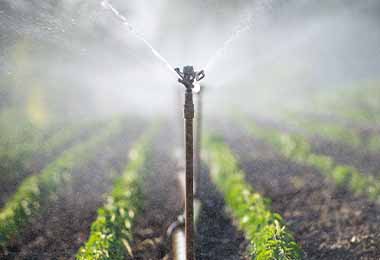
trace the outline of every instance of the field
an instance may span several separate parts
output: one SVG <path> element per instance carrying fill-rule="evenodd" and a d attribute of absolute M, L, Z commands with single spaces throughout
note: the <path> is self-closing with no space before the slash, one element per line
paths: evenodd
<path fill-rule="evenodd" d="M 380 260 L 380 1 L 334 0 L 325 1 L 311 0 L 180 0 L 174 1 L 124 0 L 0 0 L 0 260 Z"/>
<path fill-rule="evenodd" d="M 323 117 L 323 111 L 316 111 L 314 116 L 294 112 L 285 114 L 283 119 L 266 118 L 235 112 L 226 119 L 216 117 L 206 120 L 202 149 L 201 175 L 197 197 L 201 204 L 196 223 L 196 259 L 379 259 L 380 255 L 380 183 L 377 138 L 377 126 L 368 121 L 369 130 L 363 131 L 363 118 L 352 117 L 352 105 L 345 118 L 340 114 Z M 166 232 L 184 210 L 178 178 L 182 163 L 175 151 L 180 145 L 180 133 L 174 130 L 173 122 L 166 120 L 154 121 L 132 116 L 119 116 L 113 118 L 70 125 L 51 127 L 42 131 L 33 131 L 30 143 L 2 150 L 1 172 L 0 259 L 172 259 L 171 235 Z M 364 115 L 378 114 L 377 108 L 370 108 Z M 350 127 L 343 123 L 351 115 Z M 14 135 L 15 144 L 20 136 Z M 329 120 L 330 116 L 342 120 Z"/>

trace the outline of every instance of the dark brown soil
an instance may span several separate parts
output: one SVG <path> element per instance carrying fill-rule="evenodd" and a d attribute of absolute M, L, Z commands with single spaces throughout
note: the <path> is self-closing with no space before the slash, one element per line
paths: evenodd
<path fill-rule="evenodd" d="M 166 259 L 169 257 L 170 247 L 170 240 L 166 235 L 168 227 L 174 222 L 181 213 L 182 205 L 181 192 L 177 180 L 178 166 L 174 158 L 174 153 L 175 142 L 169 140 L 173 139 L 171 128 L 166 128 L 161 133 L 154 144 L 152 157 L 147 166 L 148 174 L 144 183 L 144 206 L 142 214 L 138 218 L 135 225 L 135 243 L 132 249 L 135 260 L 142 259 L 150 260 Z"/>
<path fill-rule="evenodd" d="M 312 151 L 318 154 L 323 154 L 332 157 L 339 164 L 353 166 L 363 173 L 366 174 L 380 177 L 380 152 L 376 152 L 370 151 L 364 147 L 362 148 L 357 148 L 341 142 L 322 137 L 322 136 L 315 135 L 308 137 L 308 141 L 311 143 Z M 379 129 L 374 127 L 368 127 L 358 126 L 353 123 L 348 124 L 341 121 L 339 123 L 339 118 L 325 118 L 325 121 L 329 123 L 335 122 L 343 126 L 354 129 L 361 135 L 362 141 L 372 136 L 379 136 Z M 302 135 L 302 129 L 290 128 L 284 124 L 280 124 L 274 120 L 266 120 L 261 118 L 259 123 L 269 126 L 274 127 L 282 131 L 301 133 Z M 316 116 L 310 115 L 312 119 L 317 117 Z"/>
<path fill-rule="evenodd" d="M 375 153 L 360 149 L 356 149 L 348 145 L 341 143 L 331 141 L 321 138 L 316 137 L 311 139 L 311 142 L 313 150 L 316 153 L 324 154 L 332 157 L 337 163 L 345 165 L 350 165 L 355 167 L 365 174 L 368 174 L 380 177 L 380 153 Z"/>
<path fill-rule="evenodd" d="M 11 195 L 16 191 L 18 187 L 25 177 L 33 174 L 37 174 L 52 160 L 59 155 L 64 151 L 77 142 L 86 138 L 91 134 L 87 129 L 83 129 L 77 136 L 73 136 L 71 140 L 59 146 L 52 150 L 47 153 L 43 153 L 39 151 L 35 151 L 32 158 L 31 157 L 26 165 L 16 165 L 11 169 L 4 167 L 0 167 L 3 171 L 7 171 L 5 175 L 9 175 L 9 171 L 12 171 L 10 176 L 6 178 L 1 178 L 0 185 L 0 208 L 2 208 Z"/>
<path fill-rule="evenodd" d="M 340 142 L 327 139 L 320 136 L 309 136 L 308 139 L 311 145 L 312 151 L 317 154 L 323 154 L 331 157 L 339 164 L 351 166 L 356 167 L 361 173 L 380 177 L 380 153 L 370 151 L 364 148 L 362 149 L 353 147 L 347 144 Z M 260 118 L 256 121 L 261 125 L 269 127 L 274 127 L 280 131 L 291 132 L 302 134 L 302 130 L 297 128 L 292 128 L 288 126 L 281 124 L 277 121 L 263 118 Z"/>
<path fill-rule="evenodd" d="M 345 190 L 339 189 L 322 177 L 319 173 L 312 169 L 298 165 L 283 158 L 277 154 L 268 146 L 254 139 L 242 131 L 224 126 L 221 131 L 241 162 L 242 167 L 247 174 L 247 180 L 261 193 L 272 200 L 272 207 L 274 211 L 280 213 L 288 224 L 305 253 L 305 259 L 329 259 L 333 260 L 344 259 L 360 259 L 364 260 L 373 259 L 380 259 L 380 207 L 368 201 L 364 198 L 354 196 Z"/>
<path fill-rule="evenodd" d="M 157 138 L 157 142 L 154 148 L 154 153 L 149 168 L 152 172 L 146 180 L 144 187 L 146 200 L 143 214 L 138 218 L 135 231 L 136 242 L 133 249 L 134 253 L 134 259 L 152 259 L 156 260 L 161 259 L 171 259 L 170 252 L 170 238 L 164 236 L 169 226 L 176 221 L 178 216 L 182 213 L 183 202 L 181 196 L 181 191 L 178 184 L 177 176 L 180 168 L 173 157 L 172 154 L 174 146 L 172 141 L 169 146 L 166 141 L 172 138 L 171 131 L 164 131 L 161 137 Z M 197 259 L 202 260 L 222 259 L 231 260 L 245 259 L 244 255 L 247 245 L 241 233 L 236 230 L 232 223 L 231 219 L 225 211 L 223 199 L 208 179 L 207 170 L 203 167 L 202 179 L 200 189 L 201 210 L 197 224 L 197 235 L 195 243 Z"/>
<path fill-rule="evenodd" d="M 283 216 L 305 253 L 305 259 L 368 259 L 380 259 L 380 207 L 363 198 L 354 196 L 345 190 L 339 189 L 329 182 L 315 170 L 295 164 L 281 157 L 267 145 L 256 140 L 248 135 L 244 131 L 226 126 L 217 127 L 238 157 L 242 167 L 247 174 L 247 180 L 262 194 L 272 199 L 273 210 Z M 1 255 L 0 259 L 72 259 L 79 248 L 87 240 L 91 224 L 96 217 L 96 210 L 103 205 L 104 199 L 103 195 L 112 188 L 112 180 L 119 174 L 126 163 L 128 144 L 134 139 L 130 136 L 137 136 L 136 131 L 128 131 L 125 138 L 119 139 L 100 149 L 96 161 L 75 170 L 77 176 L 73 185 L 61 185 L 56 203 L 35 220 L 8 249 L 7 255 Z M 133 246 L 134 259 L 170 259 L 170 240 L 165 235 L 170 224 L 174 222 L 181 212 L 182 202 L 177 180 L 178 165 L 172 153 L 176 143 L 170 127 L 166 127 L 156 141 L 153 148 L 153 155 L 148 165 L 149 173 L 145 180 L 144 189 L 145 202 L 143 211 L 136 224 L 135 233 L 135 242 Z M 241 232 L 236 230 L 225 207 L 222 197 L 207 177 L 207 169 L 203 168 L 199 197 L 202 203 L 197 232 L 196 245 L 197 259 L 246 259 L 245 254 L 248 245 Z"/>
<path fill-rule="evenodd" d="M 31 224 L 22 232 L 19 240 L 13 241 L 3 259 L 26 259 L 30 260 L 37 259 L 41 260 L 44 259 L 73 259 L 78 249 L 88 238 L 91 223 L 95 220 L 97 214 L 97 210 L 104 202 L 104 194 L 112 188 L 112 184 L 115 177 L 120 174 L 126 163 L 127 155 L 129 146 L 138 135 L 136 127 L 129 127 L 122 136 L 117 137 L 106 146 L 100 147 L 95 160 L 74 170 L 74 184 L 70 185 L 63 184 L 57 192 L 57 198 L 54 202 L 47 205 L 47 210 L 33 220 Z"/>
<path fill-rule="evenodd" d="M 196 244 L 197 248 L 196 253 L 196 259 L 203 260 L 217 260 L 221 259 L 226 260 L 231 260 L 248 259 L 246 255 L 248 243 L 245 239 L 243 234 L 236 229 L 232 222 L 232 219 L 226 211 L 225 204 L 222 195 L 217 190 L 210 180 L 208 171 L 204 166 L 201 175 L 201 183 L 199 187 L 199 198 L 201 201 L 202 205 L 199 218 L 197 224 L 197 233 Z"/>
<path fill-rule="evenodd" d="M 171 155 L 173 151 L 174 145 L 169 145 L 164 142 L 171 138 L 173 139 L 171 131 L 165 131 L 155 144 L 153 157 L 149 167 L 152 173 L 146 180 L 144 187 L 146 200 L 143 214 L 138 218 L 136 226 L 135 237 L 136 242 L 133 249 L 134 253 L 134 259 L 171 259 L 170 250 L 170 238 L 164 236 L 169 226 L 176 221 L 178 216 L 182 213 L 183 203 L 177 177 L 181 167 L 177 167 L 181 162 L 177 164 Z M 201 207 L 197 224 L 196 237 L 195 241 L 196 259 L 203 260 L 217 260 L 221 259 L 232 260 L 248 259 L 247 256 L 248 241 L 246 241 L 243 234 L 237 230 L 232 221 L 232 219 L 226 211 L 225 204 L 221 194 L 216 189 L 209 178 L 207 169 L 204 164 L 202 168 L 200 191 L 198 198 L 201 203 Z"/>
<path fill-rule="evenodd" d="M 306 113 L 302 116 L 310 120 L 314 120 L 321 124 L 325 124 L 323 123 L 329 124 L 333 123 L 343 127 L 346 127 L 352 129 L 356 132 L 359 133 L 362 138 L 365 139 L 371 136 L 379 135 L 380 133 L 380 129 L 379 125 L 375 122 L 358 122 L 352 121 L 346 118 L 346 119 L 339 116 L 334 115 L 330 114 L 320 114 L 310 113 Z"/>
<path fill-rule="evenodd" d="M 75 169 L 75 176 L 74 184 L 69 185 L 62 184 L 56 200 L 48 205 L 43 213 L 35 218 L 29 226 L 20 234 L 20 238 L 12 242 L 6 253 L 0 256 L 1 259 L 73 259 L 80 246 L 84 244 L 88 237 L 91 223 L 96 219 L 96 210 L 104 204 L 104 194 L 112 188 L 112 182 L 125 166 L 128 145 L 132 139 L 115 138 L 107 147 L 100 148 L 97 157 L 91 164 Z M 149 171 L 144 184 L 144 192 L 145 202 L 142 214 L 137 221 L 135 231 L 135 242 L 133 246 L 134 259 L 170 259 L 170 238 L 166 235 L 168 227 L 173 223 L 182 212 L 183 203 L 177 178 L 180 167 L 173 155 L 176 142 L 173 142 L 173 134 L 167 126 L 157 139 L 153 147 L 153 154 L 147 166 Z M 241 233 L 237 232 L 224 208 L 224 203 L 221 196 L 210 182 L 207 176 L 207 172 L 204 169 L 200 197 L 203 204 L 200 217 L 197 241 L 197 259 L 243 259 L 247 245 Z M 136 132 L 129 131 L 124 136 L 137 136 Z"/>

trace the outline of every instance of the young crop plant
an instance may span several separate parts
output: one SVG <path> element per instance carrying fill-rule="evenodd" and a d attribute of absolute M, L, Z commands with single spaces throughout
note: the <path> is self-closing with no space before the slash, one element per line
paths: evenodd
<path fill-rule="evenodd" d="M 63 147 L 73 142 L 82 137 L 89 132 L 97 129 L 101 129 L 106 123 L 102 121 L 89 121 L 77 124 L 73 124 L 67 127 L 64 127 L 58 130 L 55 134 L 51 135 L 48 139 L 41 144 L 38 152 L 44 155 L 48 154 L 55 153 Z"/>
<path fill-rule="evenodd" d="M 296 113 L 291 113 L 293 114 L 288 115 L 288 119 L 297 123 L 297 126 L 299 126 L 303 129 L 309 134 L 321 136 L 329 140 L 334 141 L 338 141 L 345 144 L 350 146 L 356 149 L 363 149 L 367 150 L 371 152 L 380 152 L 380 138 L 377 134 L 373 133 L 369 133 L 365 135 L 357 128 L 352 128 L 341 123 L 335 122 L 327 122 L 315 120 L 316 119 L 311 120 L 304 118 L 306 117 L 301 116 Z"/>
<path fill-rule="evenodd" d="M 362 124 L 366 125 L 370 124 L 375 125 L 380 122 L 379 111 L 380 113 L 380 103 L 377 101 L 380 99 L 379 82 L 378 80 L 359 82 L 352 85 L 346 86 L 343 88 L 339 88 L 332 93 L 331 89 L 315 95 L 313 99 L 308 101 L 308 104 L 313 103 L 312 110 L 308 110 L 312 113 L 319 112 L 317 113 L 332 115 L 333 117 L 343 119 L 350 122 L 354 122 L 356 124 Z"/>
<path fill-rule="evenodd" d="M 205 143 L 205 147 L 207 151 L 207 159 L 210 166 L 210 170 L 211 178 L 223 195 L 229 210 L 250 243 L 250 255 L 251 259 L 262 260 L 294 260 L 301 259 L 302 252 L 300 248 L 287 228 L 282 218 L 279 214 L 273 213 L 270 209 L 270 202 L 258 193 L 249 185 L 245 182 L 245 174 L 239 167 L 236 159 L 230 150 L 223 142 L 220 138 L 214 136 L 208 138 Z"/>
<path fill-rule="evenodd" d="M 71 185 L 75 168 L 91 161 L 96 157 L 96 151 L 108 143 L 111 139 L 121 134 L 124 128 L 121 120 L 118 119 L 111 122 L 93 136 L 84 142 L 74 146 L 64 152 L 55 160 L 43 169 L 39 174 L 28 177 L 22 182 L 15 193 L 0 211 L 0 247 L 6 246 L 9 240 L 15 238 L 24 227 L 29 224 L 31 219 L 45 209 L 47 202 L 53 202 L 57 198 L 56 194 L 60 185 Z"/>
<path fill-rule="evenodd" d="M 334 113 L 355 122 L 364 123 L 378 124 L 380 120 L 379 114 L 380 110 L 379 98 L 380 98 L 379 86 L 380 82 L 378 81 L 370 81 L 368 82 L 362 82 L 362 84 L 354 86 L 349 90 L 345 89 L 337 93 L 335 100 L 331 100 L 330 104 L 329 106 Z M 345 97 L 342 103 L 342 96 Z"/>
<path fill-rule="evenodd" d="M 133 241 L 133 228 L 136 217 L 139 215 L 143 205 L 142 188 L 144 177 L 148 174 L 146 165 L 150 156 L 152 139 L 156 130 L 154 127 L 139 139 L 130 152 L 130 160 L 124 172 L 120 178 L 116 180 L 113 191 L 109 194 L 106 204 L 98 210 L 98 216 L 91 227 L 91 233 L 87 242 L 79 251 L 76 257 L 77 260 L 116 260 L 133 259 L 133 254 L 131 245 Z"/>
<path fill-rule="evenodd" d="M 362 173 L 354 167 L 346 165 L 341 165 L 335 162 L 335 161 L 332 157 L 320 154 L 313 153 L 311 146 L 303 136 L 296 134 L 289 134 L 273 129 L 259 127 L 257 124 L 249 124 L 247 127 L 255 137 L 262 139 L 273 146 L 277 151 L 285 157 L 291 160 L 304 165 L 316 168 L 323 174 L 338 185 L 346 188 L 358 195 L 365 195 L 371 200 L 379 202 L 380 200 L 380 180 L 372 175 Z"/>
<path fill-rule="evenodd" d="M 60 129 L 55 133 L 43 140 L 42 133 L 38 139 L 31 142 L 27 142 L 19 144 L 12 144 L 3 146 L 0 150 L 0 162 L 1 160 L 0 168 L 1 180 L 11 182 L 15 180 L 23 178 L 33 167 L 32 166 L 39 158 L 48 159 L 57 155 L 62 151 L 65 146 L 68 146 L 80 137 L 84 135 L 84 133 L 91 129 L 97 129 L 102 123 L 97 121 L 82 123 L 78 125 L 74 125 Z"/>
<path fill-rule="evenodd" d="M 7 108 L 7 109 L 0 111 L 0 156 L 1 160 L 0 166 L 7 165 L 10 159 L 17 159 L 17 157 L 30 156 L 36 151 L 39 146 L 45 142 L 55 130 L 56 126 L 50 125 L 42 127 L 38 127 L 32 123 L 28 117 L 27 117 L 17 109 L 11 108 Z M 4 171 L 1 172 L 3 175 Z"/>
<path fill-rule="evenodd" d="M 363 141 L 361 137 L 359 132 L 355 129 L 349 128 L 345 126 L 335 122 L 320 122 L 314 119 L 313 120 L 309 120 L 300 116 L 294 114 L 290 116 L 290 120 L 297 122 L 297 124 L 308 132 L 314 135 L 319 135 L 328 139 L 332 140 L 336 140 L 354 147 L 359 147 L 363 145 Z"/>

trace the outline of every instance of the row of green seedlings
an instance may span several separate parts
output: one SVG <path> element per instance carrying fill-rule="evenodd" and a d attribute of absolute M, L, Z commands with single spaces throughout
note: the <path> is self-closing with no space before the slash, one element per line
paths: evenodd
<path fill-rule="evenodd" d="M 57 129 L 53 134 L 39 133 L 38 136 L 24 141 L 20 140 L 15 141 L 9 140 L 7 136 L 5 136 L 0 149 L 0 179 L 11 183 L 24 177 L 32 170 L 34 170 L 33 164 L 34 166 L 37 161 L 43 161 L 48 160 L 59 154 L 63 149 L 76 141 L 91 129 L 96 129 L 104 123 L 91 121 L 83 123 L 67 126 Z"/>
<path fill-rule="evenodd" d="M 45 129 L 38 129 L 30 122 L 21 116 L 16 111 L 10 110 L 4 110 L 0 112 L 0 133 L 1 131 L 0 140 L 0 174 L 1 180 L 18 175 L 31 163 L 24 162 L 32 156 L 34 151 L 39 150 L 37 148 L 51 133 L 51 128 Z"/>
<path fill-rule="evenodd" d="M 76 256 L 76 260 L 116 260 L 133 259 L 132 242 L 133 244 L 133 229 L 136 218 L 140 215 L 143 205 L 143 197 L 142 188 L 144 179 L 148 173 L 147 162 L 151 155 L 152 140 L 156 130 L 156 125 L 150 130 L 142 135 L 130 151 L 128 164 L 121 177 L 116 180 L 113 191 L 108 195 L 106 204 L 98 210 L 98 215 L 91 227 L 91 231 L 90 236 L 87 242 L 78 252 Z"/>
<path fill-rule="evenodd" d="M 61 185 L 70 185 L 74 178 L 75 169 L 95 159 L 98 150 L 102 149 L 112 138 L 121 134 L 124 128 L 125 121 L 121 119 L 115 119 L 104 126 L 89 137 L 85 141 L 75 145 L 65 151 L 57 158 L 49 164 L 38 174 L 25 178 L 16 191 L 6 203 L 4 207 L 0 210 L 0 247 L 6 247 L 9 242 L 17 237 L 26 226 L 31 223 L 32 219 L 45 210 L 48 203 L 53 203 L 57 198 L 57 191 Z"/>
<path fill-rule="evenodd" d="M 255 137 L 261 139 L 270 144 L 281 154 L 285 157 L 297 163 L 315 168 L 320 172 L 339 186 L 347 188 L 357 195 L 363 195 L 374 201 L 380 201 L 380 180 L 372 175 L 362 173 L 354 167 L 347 165 L 338 164 L 332 157 L 312 152 L 312 148 L 310 144 L 302 135 L 284 132 L 268 127 L 261 127 L 254 123 L 245 124 L 248 129 L 253 135 Z"/>
<path fill-rule="evenodd" d="M 378 101 L 380 98 L 380 90 L 379 92 L 380 81 L 376 80 L 375 81 L 359 82 L 350 86 L 346 86 L 338 89 L 332 93 L 330 89 L 318 95 L 315 95 L 313 101 L 312 99 L 313 108 L 310 112 L 315 114 L 316 108 L 319 113 L 332 115 L 358 124 L 376 124 L 380 123 L 380 117 L 378 116 L 380 111 L 380 104 Z"/>
<path fill-rule="evenodd" d="M 4 160 L 11 159 L 18 157 L 27 157 L 32 155 L 35 151 L 40 149 L 42 146 L 46 146 L 45 143 L 58 132 L 61 132 L 58 130 L 64 128 L 61 123 L 56 123 L 43 127 L 37 127 L 22 113 L 13 109 L 6 109 L 1 111 L 0 112 L 0 132 L 2 133 L 0 137 L 0 157 L 2 160 L 2 164 L 4 164 Z"/>
<path fill-rule="evenodd" d="M 337 141 L 347 145 L 355 149 L 363 149 L 372 152 L 376 153 L 380 152 L 380 136 L 375 133 L 369 133 L 364 135 L 361 130 L 357 128 L 353 128 L 336 122 L 319 121 L 315 119 L 311 120 L 305 118 L 294 113 L 287 118 L 290 119 L 303 129 L 309 134 L 318 135 L 332 141 Z"/>
<path fill-rule="evenodd" d="M 204 145 L 207 152 L 206 158 L 210 166 L 210 170 L 211 178 L 223 195 L 229 210 L 250 243 L 249 254 L 250 252 L 250 259 L 263 260 L 274 259 L 278 260 L 293 259 L 291 260 L 301 259 L 302 252 L 292 235 L 286 226 L 281 216 L 271 211 L 270 206 L 270 201 L 259 194 L 245 181 L 245 173 L 239 168 L 237 160 L 231 151 L 223 141 L 218 137 L 213 136 L 208 138 Z"/>
<path fill-rule="evenodd" d="M 335 111 L 335 113 L 343 117 L 360 123 L 380 123 L 380 119 L 379 115 L 380 109 L 380 93 L 379 89 L 380 83 L 379 81 L 373 81 L 367 82 L 359 86 L 353 86 L 349 93 L 345 90 L 340 90 L 336 96 L 335 99 L 330 101 L 330 106 L 332 111 Z M 344 97 L 344 103 L 339 101 Z"/>

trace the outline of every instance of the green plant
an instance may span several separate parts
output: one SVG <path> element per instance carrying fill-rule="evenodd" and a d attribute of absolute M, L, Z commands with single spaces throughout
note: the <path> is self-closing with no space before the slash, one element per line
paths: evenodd
<path fill-rule="evenodd" d="M 297 124 L 297 126 L 304 130 L 306 134 L 311 135 L 320 136 L 328 140 L 335 142 L 339 142 L 349 146 L 355 149 L 362 149 L 367 150 L 371 152 L 380 152 L 380 139 L 376 133 L 369 132 L 363 135 L 362 130 L 358 127 L 353 127 L 343 123 L 344 122 L 330 122 L 323 120 L 315 119 L 317 118 L 308 119 L 302 116 L 298 113 L 291 113 L 287 119 L 287 123 L 289 120 Z"/>
<path fill-rule="evenodd" d="M 376 136 L 372 136 L 368 138 L 367 142 L 367 146 L 370 151 L 373 152 L 379 152 L 380 150 L 380 137 L 378 133 Z"/>
<path fill-rule="evenodd" d="M 46 202 L 55 200 L 57 191 L 60 185 L 70 185 L 73 175 L 75 167 L 78 167 L 92 160 L 96 155 L 96 150 L 100 148 L 108 142 L 113 137 L 121 133 L 123 125 L 121 120 L 114 120 L 94 136 L 84 142 L 77 145 L 67 150 L 54 161 L 44 168 L 40 174 L 27 177 L 20 185 L 15 193 L 0 211 L 0 246 L 6 246 L 7 242 L 18 234 L 30 221 L 32 217 L 36 216 L 46 206 Z"/>
<path fill-rule="evenodd" d="M 44 131 L 24 142 L 19 143 L 9 137 L 11 139 L 1 140 L 6 143 L 6 144 L 0 148 L 0 173 L 2 181 L 6 181 L 11 183 L 24 177 L 33 169 L 32 165 L 40 159 L 47 160 L 59 154 L 65 146 L 68 146 L 81 137 L 91 129 L 98 129 L 100 125 L 105 123 L 96 121 L 83 123 L 76 125 L 67 126 L 60 129 L 54 129 L 57 131 L 53 134 L 49 133 L 48 136 Z"/>
<path fill-rule="evenodd" d="M 239 168 L 237 160 L 229 149 L 219 137 L 209 137 L 204 144 L 207 151 L 207 156 L 210 167 L 210 174 L 218 189 L 222 192 L 227 205 L 237 222 L 239 227 L 245 234 L 250 243 L 250 255 L 252 259 L 263 260 L 273 259 L 274 260 L 292 260 L 301 259 L 301 251 L 291 234 L 286 227 L 284 222 L 280 215 L 272 212 L 270 209 L 270 201 L 264 198 L 245 182 L 245 173 Z"/>
<path fill-rule="evenodd" d="M 325 114 L 359 124 L 378 123 L 380 119 L 378 115 L 380 111 L 380 106 L 378 101 L 380 98 L 379 84 L 380 84 L 379 80 L 371 80 L 369 81 L 360 81 L 350 85 L 342 87 L 334 87 L 335 90 L 332 93 L 331 88 L 327 88 L 327 91 L 323 91 L 314 96 L 311 101 L 313 108 L 308 110 L 312 113 Z M 308 99 L 308 105 L 311 103 Z M 305 109 L 304 105 L 303 109 Z"/>
<path fill-rule="evenodd" d="M 352 166 L 337 164 L 333 158 L 325 155 L 313 153 L 310 145 L 305 138 L 300 135 L 281 132 L 272 128 L 264 127 L 260 127 L 255 124 L 246 125 L 255 137 L 260 138 L 269 143 L 285 157 L 298 163 L 316 168 L 323 174 L 338 185 L 348 188 L 356 194 L 366 195 L 372 200 L 380 201 L 380 180 L 374 176 L 362 173 Z"/>
<path fill-rule="evenodd" d="M 140 212 L 143 204 L 142 191 L 142 186 L 144 177 L 147 173 L 146 165 L 147 161 L 150 156 L 150 148 L 153 135 L 155 131 L 152 130 L 147 133 L 135 144 L 130 153 L 130 160 L 123 174 L 115 183 L 114 189 L 107 199 L 107 203 L 103 207 L 98 210 L 98 216 L 92 225 L 91 229 L 91 233 L 87 243 L 80 249 L 76 257 L 77 260 L 117 260 L 132 259 L 133 255 L 131 246 L 133 239 L 133 227 L 136 217 Z"/>

